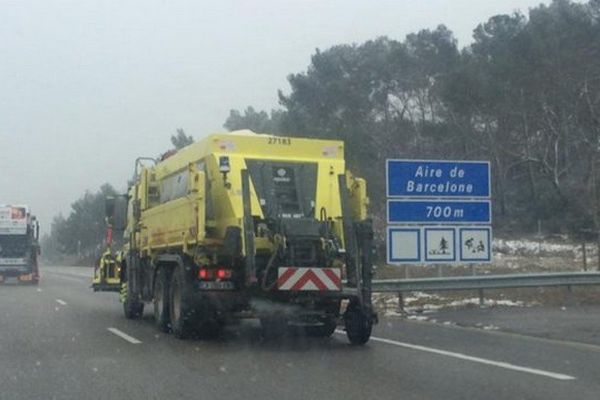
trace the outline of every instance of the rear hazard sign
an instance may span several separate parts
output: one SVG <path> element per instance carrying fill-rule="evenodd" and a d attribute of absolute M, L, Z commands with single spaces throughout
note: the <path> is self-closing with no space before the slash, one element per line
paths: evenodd
<path fill-rule="evenodd" d="M 341 270 L 338 268 L 309 268 L 287 267 L 279 267 L 278 274 L 277 286 L 279 290 L 296 291 L 338 291 L 342 289 L 341 276 Z"/>

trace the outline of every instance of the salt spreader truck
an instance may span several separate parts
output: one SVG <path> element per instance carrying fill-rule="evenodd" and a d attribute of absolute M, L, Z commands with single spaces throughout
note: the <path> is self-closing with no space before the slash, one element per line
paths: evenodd
<path fill-rule="evenodd" d="M 37 284 L 39 280 L 38 257 L 40 253 L 40 248 L 38 243 L 39 235 L 39 224 L 35 216 L 31 215 L 28 205 L 4 205 L 0 204 L 0 282 L 7 282 L 11 280 L 19 282 Z"/>
<path fill-rule="evenodd" d="M 247 130 L 209 136 L 157 161 L 143 158 L 136 160 L 134 178 L 127 194 L 111 199 L 107 205 L 107 219 L 115 235 L 123 234 L 124 245 L 105 259 L 104 265 L 112 266 L 113 274 L 119 273 L 121 298 L 127 318 L 141 318 L 145 304 L 152 303 L 155 322 L 158 328 L 182 338 L 197 334 L 214 334 L 224 323 L 234 318 L 259 318 L 265 335 L 274 336 L 281 334 L 290 325 L 301 326 L 308 335 L 323 337 L 332 335 L 338 323 L 344 326 L 351 344 L 364 344 L 368 340 L 377 317 L 372 308 L 371 298 L 373 229 L 367 214 L 366 182 L 346 171 L 343 142 L 257 134 Z"/>

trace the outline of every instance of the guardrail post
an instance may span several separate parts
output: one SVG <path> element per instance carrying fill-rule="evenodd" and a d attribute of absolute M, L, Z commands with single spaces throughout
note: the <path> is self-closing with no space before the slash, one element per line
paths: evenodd
<path fill-rule="evenodd" d="M 576 303 L 573 292 L 573 289 L 571 285 L 567 285 L 566 288 L 566 304 L 569 306 L 574 306 Z"/>
<path fill-rule="evenodd" d="M 598 264 L 598 271 L 600 271 L 600 234 L 598 234 L 597 239 L 597 246 Z"/>
<path fill-rule="evenodd" d="M 482 289 L 478 289 L 479 299 L 479 306 L 482 307 L 484 306 L 484 290 Z"/>
<path fill-rule="evenodd" d="M 398 292 L 398 302 L 399 312 L 402 313 L 404 312 L 404 305 L 403 292 Z"/>
<path fill-rule="evenodd" d="M 583 270 L 586 271 L 587 271 L 587 258 L 586 243 L 584 240 L 582 243 L 582 252 Z"/>

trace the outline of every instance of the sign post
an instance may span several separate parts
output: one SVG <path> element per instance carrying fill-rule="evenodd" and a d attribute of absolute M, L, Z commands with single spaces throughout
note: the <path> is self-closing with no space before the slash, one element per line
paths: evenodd
<path fill-rule="evenodd" d="M 486 161 L 387 160 L 386 172 L 387 194 L 387 258 L 389 264 L 451 264 L 491 262 L 492 223 L 492 209 L 490 195 L 490 164 Z"/>

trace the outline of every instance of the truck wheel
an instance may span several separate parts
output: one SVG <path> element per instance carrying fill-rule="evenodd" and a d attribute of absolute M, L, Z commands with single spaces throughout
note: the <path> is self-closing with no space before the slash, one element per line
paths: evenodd
<path fill-rule="evenodd" d="M 286 318 L 280 317 L 265 317 L 260 319 L 263 337 L 268 340 L 272 340 L 277 339 L 282 337 L 286 334 L 288 326 Z"/>
<path fill-rule="evenodd" d="M 170 328 L 170 317 L 169 313 L 170 309 L 169 302 L 169 276 L 167 268 L 159 268 L 156 275 L 154 289 L 153 307 L 155 323 L 158 329 L 163 332 L 168 332 Z"/>
<path fill-rule="evenodd" d="M 132 298 L 129 294 L 129 286 L 127 282 L 122 284 L 121 293 L 121 298 L 122 298 L 125 317 L 128 319 L 139 319 L 142 317 L 144 308 L 144 303 Z"/>
<path fill-rule="evenodd" d="M 368 341 L 371 335 L 372 327 L 372 319 L 367 315 L 359 307 L 355 306 L 345 311 L 344 318 L 346 333 L 349 340 L 352 345 L 363 345 Z"/>
<path fill-rule="evenodd" d="M 169 292 L 170 293 L 169 300 L 171 325 L 171 329 L 175 337 L 182 339 L 189 338 L 194 331 L 195 325 L 193 314 L 194 309 L 192 300 L 193 294 L 191 285 L 186 281 L 183 267 L 177 266 L 172 274 Z"/>
<path fill-rule="evenodd" d="M 337 326 L 335 318 L 327 318 L 322 325 L 308 326 L 305 327 L 305 332 L 307 336 L 324 338 L 329 337 L 333 334 Z"/>

